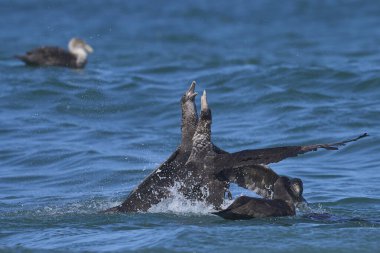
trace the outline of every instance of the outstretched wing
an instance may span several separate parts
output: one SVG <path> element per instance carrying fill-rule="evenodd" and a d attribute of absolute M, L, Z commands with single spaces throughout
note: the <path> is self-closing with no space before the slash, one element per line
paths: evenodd
<path fill-rule="evenodd" d="M 219 175 L 223 177 L 228 179 L 231 183 L 235 183 L 239 186 L 253 191 L 259 195 L 265 198 L 272 198 L 274 184 L 279 177 L 273 170 L 268 167 L 261 165 L 257 165 L 239 167 L 235 168 L 222 170 Z"/>
<path fill-rule="evenodd" d="M 106 210 L 105 212 L 133 212 L 142 211 L 144 212 L 154 205 L 158 203 L 163 199 L 166 198 L 169 192 L 166 188 L 173 184 L 174 179 L 172 175 L 176 170 L 178 168 L 184 165 L 185 160 L 180 153 L 178 148 L 169 158 L 150 174 L 130 193 L 124 202 L 120 205 Z"/>
<path fill-rule="evenodd" d="M 215 168 L 218 168 L 219 170 L 239 167 L 252 165 L 257 164 L 265 164 L 276 163 L 282 160 L 290 157 L 294 157 L 311 151 L 315 151 L 319 149 L 334 150 L 338 150 L 338 147 L 343 146 L 350 142 L 356 141 L 369 135 L 365 133 L 358 137 L 340 142 L 328 144 L 318 144 L 303 146 L 289 146 L 270 148 L 251 150 L 245 150 L 233 153 L 225 154 L 218 154 L 214 159 L 215 164 Z"/>

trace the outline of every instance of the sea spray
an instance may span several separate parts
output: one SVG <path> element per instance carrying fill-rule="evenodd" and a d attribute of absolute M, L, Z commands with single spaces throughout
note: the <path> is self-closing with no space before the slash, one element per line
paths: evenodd
<path fill-rule="evenodd" d="M 164 199 L 159 203 L 151 207 L 147 212 L 154 213 L 165 213 L 186 214 L 199 214 L 201 215 L 208 214 L 215 211 L 214 207 L 205 201 L 191 200 L 187 198 L 180 192 L 181 184 L 177 182 L 173 186 L 169 188 L 170 193 L 169 197 Z M 226 199 L 223 204 L 223 208 L 227 206 L 233 202 Z"/>

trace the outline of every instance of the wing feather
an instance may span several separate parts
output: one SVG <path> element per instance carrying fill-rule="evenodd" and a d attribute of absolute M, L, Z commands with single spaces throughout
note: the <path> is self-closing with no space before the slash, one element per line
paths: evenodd
<path fill-rule="evenodd" d="M 356 141 L 369 135 L 365 133 L 358 137 L 351 139 L 346 140 L 339 142 L 328 144 L 316 144 L 304 146 L 289 146 L 269 148 L 250 150 L 245 150 L 233 153 L 222 154 L 218 154 L 214 159 L 215 167 L 221 169 L 225 169 L 251 165 L 258 164 L 265 164 L 276 163 L 287 158 L 291 157 L 295 157 L 299 155 L 320 149 L 333 150 L 337 150 L 341 146 L 345 146 L 347 143 Z"/>

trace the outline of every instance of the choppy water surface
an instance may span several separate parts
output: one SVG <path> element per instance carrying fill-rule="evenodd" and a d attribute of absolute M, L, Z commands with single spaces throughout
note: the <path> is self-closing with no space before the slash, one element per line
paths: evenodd
<path fill-rule="evenodd" d="M 283 2 L 277 1 L 153 1 L 0 1 L 1 30 L 0 67 L 0 250 L 17 252 L 65 251 L 244 252 L 319 252 L 374 252 L 380 249 L 379 123 L 380 117 L 380 4 L 376 2 L 302 1 Z M 179 99 L 192 80 L 198 81 L 198 92 L 206 88 L 213 113 L 213 140 L 219 146 L 230 151 L 269 146 L 337 141 L 366 132 L 372 136 L 335 152 L 322 151 L 293 158 L 271 166 L 279 173 L 304 179 L 304 196 L 310 203 L 310 210 L 302 210 L 296 217 L 235 221 L 226 221 L 209 214 L 206 206 L 190 206 L 178 200 L 156 207 L 151 213 L 105 215 L 97 212 L 122 202 L 128 193 L 175 149 L 180 139 L 180 116 Z M 73 35 L 84 38 L 95 50 L 85 70 L 26 67 L 11 56 L 41 45 L 58 45 L 64 47 Z M 234 196 L 248 193 L 234 186 Z"/>

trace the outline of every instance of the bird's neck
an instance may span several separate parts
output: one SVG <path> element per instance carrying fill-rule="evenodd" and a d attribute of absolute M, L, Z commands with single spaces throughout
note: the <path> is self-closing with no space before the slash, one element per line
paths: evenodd
<path fill-rule="evenodd" d="M 192 139 L 196 130 L 198 121 L 198 118 L 194 102 L 188 102 L 184 105 L 182 105 L 182 118 L 181 131 L 182 135 L 181 146 L 184 152 L 191 152 L 192 147 L 193 143 Z"/>
<path fill-rule="evenodd" d="M 76 57 L 76 61 L 77 65 L 81 65 L 85 63 L 87 58 L 87 52 L 82 48 L 69 48 L 70 53 L 74 54 Z"/>

